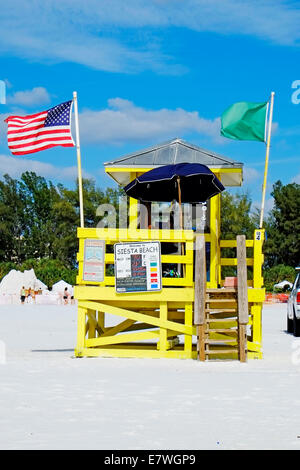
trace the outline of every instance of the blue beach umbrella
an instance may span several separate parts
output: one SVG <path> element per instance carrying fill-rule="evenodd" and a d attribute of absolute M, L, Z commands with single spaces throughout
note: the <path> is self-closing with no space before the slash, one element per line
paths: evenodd
<path fill-rule="evenodd" d="M 196 163 L 182 163 L 170 165 L 161 166 L 149 171 L 138 177 L 126 186 L 124 189 L 128 196 L 139 200 L 143 202 L 170 202 L 176 200 L 181 206 L 181 203 L 204 203 L 212 197 L 222 192 L 225 188 L 215 175 L 207 166 Z"/>
<path fill-rule="evenodd" d="M 183 221 L 181 203 L 204 203 L 212 197 L 222 192 L 225 188 L 215 175 L 207 166 L 196 163 L 181 163 L 162 166 L 158 167 L 145 173 L 137 178 L 127 185 L 124 189 L 128 196 L 139 200 L 144 203 L 151 202 L 171 202 L 175 200 L 179 203 L 180 217 L 180 227 L 183 228 Z"/>

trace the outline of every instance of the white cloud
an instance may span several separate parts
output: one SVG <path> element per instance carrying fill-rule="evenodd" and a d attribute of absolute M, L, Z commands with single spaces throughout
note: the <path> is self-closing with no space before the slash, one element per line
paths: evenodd
<path fill-rule="evenodd" d="M 300 184 L 300 173 L 298 174 L 297 175 L 293 177 L 291 182 L 294 183 Z"/>
<path fill-rule="evenodd" d="M 194 132 L 219 140 L 220 132 L 220 121 L 218 117 L 212 120 L 202 118 L 197 111 L 189 111 L 179 108 L 174 110 L 170 109 L 149 110 L 136 106 L 133 102 L 119 98 L 108 99 L 108 108 L 99 111 L 89 110 L 85 110 L 80 113 L 79 119 L 81 140 L 90 143 L 106 143 L 114 144 L 151 139 L 171 138 Z"/>
<path fill-rule="evenodd" d="M 167 27 L 173 26 L 183 27 L 197 31 L 206 31 L 224 34 L 235 34 L 252 35 L 282 44 L 294 44 L 300 37 L 299 27 L 300 13 L 299 9 L 294 1 L 282 0 L 233 0 L 185 0 L 184 5 L 182 0 L 151 0 L 144 2 L 137 0 L 132 0 L 126 3 L 122 0 L 111 0 L 107 2 L 103 0 L 90 0 L 83 3 L 81 0 L 69 0 L 64 2 L 64 6 L 59 9 L 61 14 L 63 10 L 69 14 L 71 19 L 75 17 L 79 9 L 81 14 L 77 21 L 89 27 L 98 27 L 99 31 L 109 29 L 112 25 L 122 28 Z M 58 0 L 51 2 L 54 7 Z"/>
<path fill-rule="evenodd" d="M 299 125 L 295 125 L 288 128 L 282 129 L 281 128 L 280 135 L 281 136 L 287 137 L 294 136 L 299 136 L 300 134 L 300 127 Z"/>
<path fill-rule="evenodd" d="M 173 60 L 160 51 L 157 45 L 148 40 L 133 39 L 128 46 L 124 37 L 116 29 L 116 24 L 111 23 L 109 31 L 105 29 L 101 20 L 96 16 L 100 4 L 92 0 L 88 3 L 92 9 L 87 8 L 82 2 L 60 2 L 53 0 L 39 5 L 35 2 L 25 2 L 21 0 L 12 0 L 1 11 L 2 15 L 0 22 L 0 52 L 4 53 L 11 52 L 25 58 L 39 61 L 66 62 L 75 62 L 95 69 L 114 72 L 133 73 L 149 69 L 160 73 L 177 74 L 186 71 L 181 65 L 173 64 Z M 10 34 L 12 29 L 15 34 Z M 104 11 L 107 6 L 103 5 Z"/>
<path fill-rule="evenodd" d="M 171 58 L 163 53 L 157 39 L 162 29 L 166 31 L 171 27 L 185 28 L 199 32 L 210 32 L 222 35 L 236 34 L 252 36 L 283 45 L 298 45 L 300 37 L 300 11 L 295 1 L 279 0 L 209 0 L 150 0 L 146 2 L 135 0 L 128 2 L 121 0 L 88 0 L 84 2 L 80 0 L 49 0 L 45 2 L 18 0 L 11 0 L 1 5 L 0 35 L 0 49 L 2 53 L 12 52 L 23 58 L 29 58 L 34 60 L 69 61 L 82 64 L 100 70 L 130 73 L 149 69 L 159 73 L 181 73 L 185 70 Z"/>
<path fill-rule="evenodd" d="M 47 90 L 43 87 L 36 87 L 30 90 L 20 91 L 15 92 L 13 95 L 7 97 L 7 103 L 11 105 L 16 105 L 27 106 L 29 107 L 47 103 L 51 102 L 50 101 L 50 95 Z"/>
<path fill-rule="evenodd" d="M 262 174 L 254 168 L 249 167 L 245 166 L 243 171 L 244 181 L 245 184 L 253 183 L 253 182 L 258 180 L 262 178 Z"/>
<path fill-rule="evenodd" d="M 274 206 L 274 201 L 273 197 L 270 197 L 265 199 L 264 212 L 264 217 L 268 215 L 273 208 Z M 252 207 L 252 212 L 254 212 L 256 208 L 260 213 L 261 209 L 261 201 L 262 200 L 253 202 Z"/>
<path fill-rule="evenodd" d="M 63 167 L 59 167 L 48 163 L 35 160 L 28 158 L 17 158 L 10 156 L 5 155 L 1 154 L 0 157 L 0 175 L 9 174 L 13 178 L 19 178 L 23 172 L 29 171 L 30 172 L 34 172 L 38 175 L 47 178 L 51 179 L 55 179 L 59 176 L 60 180 L 69 180 L 74 181 L 77 177 L 77 166 Z M 92 178 L 92 175 L 88 174 L 87 172 L 83 171 L 83 176 L 86 178 Z"/>
<path fill-rule="evenodd" d="M 269 165 L 280 165 L 284 164 L 298 162 L 299 164 L 299 156 L 297 157 L 290 157 L 274 158 L 273 158 L 271 154 L 271 157 L 269 161 Z M 259 161 L 254 161 L 254 158 L 252 164 L 254 166 L 260 167 L 264 167 L 265 165 L 265 157 L 264 157 Z"/>
<path fill-rule="evenodd" d="M 277 134 L 278 134 L 279 129 L 279 125 L 278 122 L 272 122 L 271 131 L 271 138 L 272 136 L 272 135 Z"/>

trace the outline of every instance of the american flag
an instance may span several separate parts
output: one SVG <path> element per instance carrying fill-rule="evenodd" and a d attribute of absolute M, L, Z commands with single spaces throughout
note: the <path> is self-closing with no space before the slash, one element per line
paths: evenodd
<path fill-rule="evenodd" d="M 10 116 L 5 120 L 8 125 L 7 135 L 8 141 L 8 147 L 13 155 L 25 155 L 47 149 L 55 146 L 72 147 L 75 145 L 71 133 L 71 117 L 72 101 L 67 101 L 52 108 L 46 111 L 26 116 Z"/>

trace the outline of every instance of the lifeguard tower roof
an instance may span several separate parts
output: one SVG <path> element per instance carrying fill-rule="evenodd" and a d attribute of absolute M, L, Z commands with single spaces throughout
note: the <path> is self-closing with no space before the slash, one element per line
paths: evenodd
<path fill-rule="evenodd" d="M 110 175 L 119 185 L 123 186 L 129 183 L 133 177 L 132 173 L 141 174 L 155 167 L 171 164 L 184 163 L 198 163 L 206 165 L 214 172 L 218 174 L 224 186 L 241 186 L 243 178 L 243 163 L 235 161 L 229 158 L 218 154 L 212 151 L 206 150 L 195 145 L 178 138 L 132 153 L 108 162 L 104 163 L 106 173 Z"/>

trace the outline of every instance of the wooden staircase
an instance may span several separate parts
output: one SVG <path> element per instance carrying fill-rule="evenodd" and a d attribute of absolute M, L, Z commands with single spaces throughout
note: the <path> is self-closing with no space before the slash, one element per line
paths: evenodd
<path fill-rule="evenodd" d="M 249 315 L 248 310 L 248 297 L 245 236 L 241 235 L 237 237 L 237 270 L 238 288 L 226 288 L 206 289 L 205 239 L 203 235 L 196 235 L 195 291 L 194 323 L 197 327 L 197 343 L 198 359 L 204 361 L 208 359 L 238 359 L 242 362 L 246 362 L 247 358 L 247 341 L 246 330 Z"/>
<path fill-rule="evenodd" d="M 222 289 L 210 289 L 206 290 L 205 309 L 205 319 L 204 323 L 205 327 L 205 359 L 213 359 L 217 357 L 221 359 L 239 359 L 239 339 L 238 306 L 237 289 L 233 288 L 224 288 Z"/>

